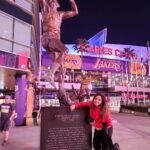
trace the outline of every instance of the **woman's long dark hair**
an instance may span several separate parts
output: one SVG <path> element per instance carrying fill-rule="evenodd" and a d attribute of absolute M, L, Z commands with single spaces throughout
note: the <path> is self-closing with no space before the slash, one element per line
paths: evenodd
<path fill-rule="evenodd" d="M 93 98 L 93 100 L 98 96 L 100 96 L 102 98 L 102 102 L 100 106 L 101 112 L 101 117 L 103 122 L 105 122 L 105 119 L 108 114 L 109 113 L 111 113 L 109 111 L 108 104 L 107 104 L 105 95 L 100 92 L 98 93 L 96 93 Z M 93 106 L 94 106 L 94 105 L 93 104 Z"/>

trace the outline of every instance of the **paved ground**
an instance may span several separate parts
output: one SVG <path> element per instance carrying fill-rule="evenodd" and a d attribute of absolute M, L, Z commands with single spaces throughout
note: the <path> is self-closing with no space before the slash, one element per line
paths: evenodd
<path fill-rule="evenodd" d="M 114 128 L 113 137 L 113 141 L 119 143 L 121 147 L 121 150 L 149 150 L 150 148 L 150 117 L 142 117 L 134 116 L 126 114 L 113 114 L 113 122 Z M 5 147 L 0 146 L 0 150 L 39 150 L 40 142 L 40 127 L 38 126 L 33 126 L 31 127 L 15 127 L 11 128 L 11 130 L 9 142 L 7 146 Z M 0 143 L 2 140 L 0 135 L 0 137 Z"/>
<path fill-rule="evenodd" d="M 114 113 L 113 118 L 117 119 L 117 122 L 119 123 L 114 124 L 114 141 L 117 141 L 121 146 L 122 150 L 150 150 L 150 117 L 141 116 L 137 116 L 126 114 L 115 114 Z"/>
<path fill-rule="evenodd" d="M 39 150 L 40 140 L 40 127 L 34 126 L 36 127 L 17 127 L 11 128 L 10 133 L 10 137 L 8 143 L 9 144 L 5 146 L 5 148 L 0 145 L 0 150 Z M 0 137 L 0 141 L 2 141 L 1 139 Z"/>

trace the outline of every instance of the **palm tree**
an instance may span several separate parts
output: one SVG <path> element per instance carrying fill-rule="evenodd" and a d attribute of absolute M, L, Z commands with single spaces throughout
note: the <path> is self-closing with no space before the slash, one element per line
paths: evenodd
<path fill-rule="evenodd" d="M 88 50 L 90 47 L 89 42 L 84 38 L 78 38 L 76 41 L 74 46 L 73 47 L 76 52 L 77 50 L 77 53 L 81 52 L 81 57 L 83 63 L 83 54 L 84 52 L 88 52 Z M 81 88 L 82 88 L 82 84 L 81 84 L 79 92 L 75 91 L 74 87 L 72 85 L 72 89 L 75 95 L 79 100 L 80 101 L 82 101 L 85 96 L 81 91 L 82 91 Z M 81 67 L 81 72 L 82 70 L 82 65 Z"/>
<path fill-rule="evenodd" d="M 129 80 L 128 73 L 129 75 L 128 65 L 130 61 L 131 63 L 131 60 L 134 56 L 134 49 L 128 48 L 124 48 L 124 55 L 127 60 L 126 63 L 126 75 L 127 79 L 126 77 L 127 83 L 127 91 L 129 94 L 128 87 L 129 89 L 128 85 L 129 87 Z M 128 97 L 127 99 L 127 105 L 128 103 Z M 132 77 L 132 74 L 131 75 Z"/>
<path fill-rule="evenodd" d="M 78 38 L 76 41 L 74 46 L 73 47 L 76 52 L 77 50 L 77 53 L 81 52 L 81 54 L 84 52 L 88 52 L 89 44 L 89 43 L 86 39 Z"/>

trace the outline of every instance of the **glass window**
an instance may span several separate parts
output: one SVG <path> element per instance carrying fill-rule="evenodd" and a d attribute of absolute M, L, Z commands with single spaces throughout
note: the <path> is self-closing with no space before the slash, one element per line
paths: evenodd
<path fill-rule="evenodd" d="M 17 54 L 18 55 L 27 56 L 25 57 L 30 57 L 30 48 L 28 48 L 24 46 L 16 44 L 14 44 L 13 53 Z"/>
<path fill-rule="evenodd" d="M 12 52 L 12 42 L 11 42 L 4 40 L 0 39 L 0 50 L 5 51 Z"/>
<path fill-rule="evenodd" d="M 32 12 L 32 3 L 28 2 L 30 1 L 24 0 L 15 0 L 15 3 L 20 6 L 31 12 Z"/>
<path fill-rule="evenodd" d="M 13 30 L 13 19 L 9 17 L 8 16 L 1 13 L 0 14 L 0 37 L 5 38 L 11 40 L 12 40 Z"/>
<path fill-rule="evenodd" d="M 18 42 L 19 43 L 23 44 L 27 46 L 30 46 L 31 44 L 31 26 L 28 25 L 20 22 L 16 20 L 15 20 L 14 35 L 14 41 Z"/>

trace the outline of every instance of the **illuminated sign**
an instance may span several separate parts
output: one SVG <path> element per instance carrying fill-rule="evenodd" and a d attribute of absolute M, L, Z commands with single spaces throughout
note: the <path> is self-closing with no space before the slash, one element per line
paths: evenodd
<path fill-rule="evenodd" d="M 18 56 L 18 68 L 23 69 L 27 69 L 28 67 L 28 58 L 23 56 Z"/>
<path fill-rule="evenodd" d="M 13 54 L 5 52 L 0 52 L 0 65 L 2 66 L 16 68 L 24 69 L 28 68 L 28 63 L 29 59 L 26 57 Z"/>
<path fill-rule="evenodd" d="M 122 69 L 122 65 L 120 61 L 116 60 L 101 59 L 97 59 L 97 60 L 94 66 L 94 69 L 102 69 L 102 68 L 106 70 L 112 70 L 116 72 L 120 72 Z"/>
<path fill-rule="evenodd" d="M 18 63 L 17 65 L 18 57 L 19 56 L 10 53 L 2 52 L 1 50 L 0 55 L 0 65 L 3 66 L 17 68 L 17 67 Z"/>
<path fill-rule="evenodd" d="M 81 69 L 82 61 L 80 56 L 76 55 L 66 55 L 65 60 L 65 66 L 66 68 L 77 69 Z"/>
<path fill-rule="evenodd" d="M 130 70 L 131 74 L 144 75 L 146 75 L 146 67 L 143 63 L 131 62 L 130 65 Z"/>
<path fill-rule="evenodd" d="M 94 46 L 90 45 L 85 49 L 84 53 L 88 53 L 95 54 L 104 55 L 113 56 L 111 55 L 115 56 L 123 58 L 121 57 L 127 57 L 128 53 L 119 49 L 114 49 L 106 47 L 100 46 Z M 133 54 L 128 57 L 132 58 L 137 59 L 137 54 L 133 53 L 131 53 Z"/>
<path fill-rule="evenodd" d="M 132 57 L 130 57 L 133 61 L 133 59 L 139 61 L 141 57 L 140 50 L 142 53 L 143 58 L 144 56 L 144 61 L 146 57 L 147 59 L 147 53 L 146 55 L 147 47 L 131 45 L 115 44 L 104 44 L 104 46 L 95 46 L 89 45 L 87 49 L 82 53 L 77 51 L 77 50 L 74 49 L 74 44 L 67 44 L 65 45 L 69 50 L 69 54 L 80 55 L 84 56 L 97 57 L 112 59 L 123 60 L 127 60 L 126 58 L 127 52 L 126 54 L 125 49 L 127 49 L 127 48 L 131 50 L 135 50 L 133 51 L 132 52 Z"/>
<path fill-rule="evenodd" d="M 149 96 L 144 94 L 130 93 L 122 93 L 121 96 L 123 98 L 133 98 L 131 99 L 140 98 L 147 98 Z"/>

